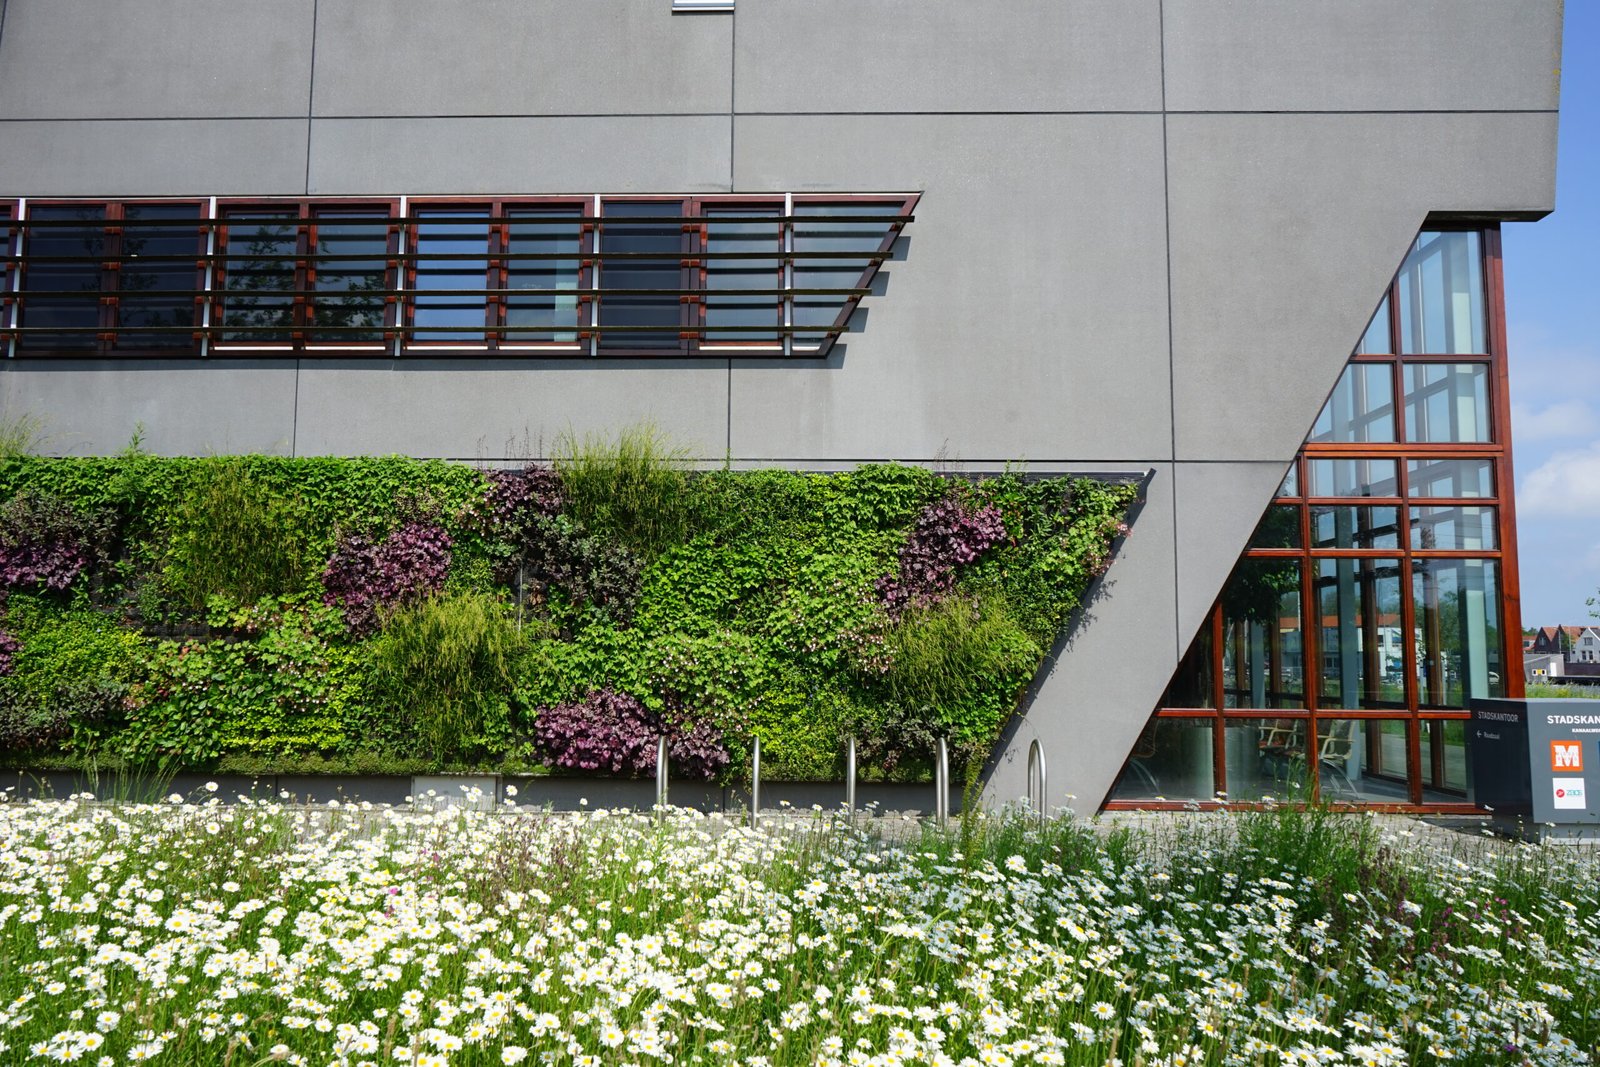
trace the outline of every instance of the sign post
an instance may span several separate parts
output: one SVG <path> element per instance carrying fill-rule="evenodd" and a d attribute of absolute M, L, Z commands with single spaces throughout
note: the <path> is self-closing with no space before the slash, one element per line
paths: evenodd
<path fill-rule="evenodd" d="M 1472 773 L 1472 801 L 1491 810 L 1497 829 L 1519 836 L 1552 840 L 1600 840 L 1600 700 L 1547 698 L 1543 699 L 1474 699 L 1467 737 Z"/>

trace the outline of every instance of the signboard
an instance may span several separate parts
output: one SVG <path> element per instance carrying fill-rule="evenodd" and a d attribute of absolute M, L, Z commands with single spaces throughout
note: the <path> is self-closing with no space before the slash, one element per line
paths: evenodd
<path fill-rule="evenodd" d="M 1522 700 L 1477 699 L 1472 702 L 1472 719 L 1468 727 L 1474 803 L 1491 809 L 1497 823 L 1523 823 L 1527 832 L 1554 824 L 1559 836 L 1592 836 L 1600 833 L 1600 700 L 1547 698 Z"/>

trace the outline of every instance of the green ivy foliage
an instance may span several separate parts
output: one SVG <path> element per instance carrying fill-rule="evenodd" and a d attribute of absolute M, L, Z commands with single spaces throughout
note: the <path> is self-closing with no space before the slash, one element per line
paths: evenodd
<path fill-rule="evenodd" d="M 565 509 L 513 534 L 492 520 L 486 476 L 468 466 L 394 458 L 157 457 L 132 449 L 118 456 L 80 459 L 0 455 L 0 502 L 28 492 L 106 517 L 103 549 L 112 566 L 58 594 L 12 591 L 0 626 L 21 641 L 6 699 L 19 735 L 56 738 L 56 754 L 178 767 L 524 766 L 538 709 L 578 701 L 599 688 L 628 694 L 672 721 L 710 721 L 733 748 L 736 772 L 759 736 L 767 774 L 804 779 L 837 775 L 845 737 L 858 736 L 864 774 L 894 776 L 925 770 L 933 737 L 948 736 L 958 757 L 980 754 L 995 739 L 1047 652 L 1089 595 L 1137 498 L 1137 486 L 1073 478 L 952 479 L 919 467 L 877 463 L 834 475 L 773 470 L 692 472 L 660 436 L 645 432 L 570 444 L 559 467 Z M 341 530 L 379 536 L 420 514 L 443 526 L 453 545 L 444 593 L 390 616 L 375 634 L 355 636 L 323 601 L 322 570 Z M 891 616 L 881 595 L 923 510 L 958 493 L 970 508 L 994 507 L 1007 535 L 973 561 L 959 564 L 950 593 Z"/>

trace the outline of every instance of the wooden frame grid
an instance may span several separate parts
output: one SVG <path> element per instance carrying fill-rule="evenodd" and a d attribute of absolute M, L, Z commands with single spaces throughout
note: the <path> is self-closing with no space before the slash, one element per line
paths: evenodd
<path fill-rule="evenodd" d="M 1203 677 L 1209 689 L 1201 706 L 1177 706 L 1165 697 L 1146 728 L 1148 734 L 1162 721 L 1210 722 L 1212 729 L 1211 774 L 1217 791 L 1228 792 L 1226 727 L 1231 723 L 1283 720 L 1303 723 L 1307 740 L 1304 746 L 1305 774 L 1313 796 L 1340 806 L 1433 812 L 1474 812 L 1464 792 L 1446 783 L 1444 734 L 1448 723 L 1468 720 L 1468 709 L 1449 706 L 1443 689 L 1438 614 L 1422 620 L 1416 594 L 1419 579 L 1428 580 L 1427 561 L 1480 560 L 1494 568 L 1498 584 L 1496 644 L 1503 695 L 1522 697 L 1520 587 L 1517 564 L 1503 282 L 1499 228 L 1429 226 L 1425 233 L 1472 232 L 1480 236 L 1484 349 L 1470 353 L 1355 352 L 1346 365 L 1390 366 L 1393 441 L 1306 441 L 1286 475 L 1285 487 L 1268 507 L 1294 509 L 1295 547 L 1249 547 L 1240 560 L 1275 560 L 1298 567 L 1298 636 L 1304 706 L 1276 708 L 1229 705 L 1224 598 L 1218 599 L 1174 679 Z M 1400 695 L 1391 706 L 1351 708 L 1323 700 L 1325 618 L 1317 569 L 1327 560 L 1391 561 L 1399 594 Z M 1322 724 L 1347 720 L 1399 722 L 1403 727 L 1404 773 L 1388 781 L 1402 793 L 1392 801 L 1350 802 L 1338 796 L 1321 796 L 1324 775 L 1318 763 Z M 1458 364 L 1483 367 L 1487 441 L 1408 441 L 1407 368 L 1432 364 Z M 1318 508 L 1393 508 L 1392 543 L 1362 547 L 1314 547 L 1312 523 Z M 1413 539 L 1414 508 L 1490 508 L 1492 548 L 1428 547 Z M 1395 465 L 1392 487 L 1386 495 L 1316 496 L 1311 465 L 1321 460 L 1390 461 Z M 1487 461 L 1492 478 L 1486 496 L 1420 496 L 1411 484 L 1413 461 Z M 1120 799 L 1115 785 L 1104 806 L 1111 809 L 1213 807 L 1224 802 L 1213 799 Z M 1384 292 L 1391 349 L 1401 349 L 1400 289 L 1404 267 Z M 1368 762 L 1384 778 L 1380 731 L 1365 730 Z M 1362 595 L 1363 627 L 1378 631 L 1380 615 L 1395 614 Z M 1379 655 L 1372 634 L 1364 634 L 1361 652 L 1365 660 Z M 1277 625 L 1267 637 L 1270 655 L 1284 632 Z M 1366 662 L 1361 677 L 1371 686 L 1373 663 Z M 1424 671 L 1434 691 L 1420 692 Z M 1275 687 L 1280 672 L 1262 670 Z M 1140 757 L 1137 747 L 1122 776 Z"/>
<path fill-rule="evenodd" d="M 333 355 L 348 357 L 455 356 L 689 358 L 825 357 L 847 329 L 852 314 L 913 214 L 919 193 L 825 195 L 440 197 L 91 200 L 0 200 L 0 280 L 4 281 L 0 344 L 10 358 L 265 357 Z M 123 211 L 145 203 L 194 205 L 196 246 L 190 254 L 146 256 L 144 266 L 193 261 L 194 286 L 142 294 L 172 300 L 194 299 L 194 321 L 175 325 L 133 326 L 116 320 Z M 660 212 L 628 215 L 629 227 L 678 227 L 680 238 L 675 252 L 605 247 L 610 212 L 623 205 L 660 205 Z M 428 225 L 455 217 L 487 227 L 482 249 L 434 253 L 424 246 Z M 334 220 L 356 228 L 368 214 L 385 226 L 384 250 L 331 250 L 322 239 Z M 61 228 L 96 231 L 103 247 L 75 256 L 30 253 L 30 237 Z M 99 289 L 54 293 L 29 285 L 29 271 L 44 275 L 50 263 L 99 271 Z M 717 228 L 739 222 L 773 226 L 771 249 L 716 249 Z M 513 247 L 519 230 L 577 226 L 578 248 L 529 252 Z M 559 308 L 572 301 L 574 322 L 551 328 L 513 323 L 508 310 L 546 300 Z M 52 299 L 81 313 L 93 302 L 99 309 L 92 324 L 30 325 L 28 305 L 45 308 Z M 478 334 L 477 325 L 429 325 L 418 307 L 482 307 L 481 340 L 449 335 Z M 710 322 L 712 309 L 771 299 L 772 324 Z M 485 264 L 481 286 L 419 288 L 419 276 L 449 276 L 451 263 Z M 284 230 L 271 236 L 295 247 L 240 247 L 242 221 L 277 219 Z M 613 275 L 633 269 L 675 271 L 676 283 L 630 289 L 606 284 L 608 265 Z M 640 309 L 676 303 L 675 321 L 607 321 L 606 309 L 630 303 Z M 714 267 L 746 261 L 761 264 L 759 284 L 719 285 Z M 68 206 L 102 213 L 90 222 L 29 219 L 29 208 Z M 828 311 L 830 322 L 798 324 L 795 309 L 804 300 Z M 850 276 L 811 287 L 795 282 L 809 268 Z M 829 247 L 802 248 L 813 227 L 836 225 Z M 518 283 L 518 264 L 526 275 L 570 274 L 540 287 Z M 357 320 L 381 298 L 382 323 Z M 242 305 L 258 313 L 250 324 L 238 321 Z M 342 290 L 321 284 L 330 276 L 345 280 Z M 140 226 L 179 225 L 179 220 L 151 221 Z"/>

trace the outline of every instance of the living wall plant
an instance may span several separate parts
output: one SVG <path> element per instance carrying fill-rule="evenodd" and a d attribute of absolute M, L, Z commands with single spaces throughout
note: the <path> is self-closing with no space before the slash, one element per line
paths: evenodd
<path fill-rule="evenodd" d="M 680 763 L 712 777 L 739 769 L 751 737 L 761 736 L 768 773 L 799 778 L 835 775 L 844 737 L 858 736 L 870 775 L 921 774 L 935 736 L 948 736 L 962 759 L 987 750 L 1048 650 L 1107 565 L 1138 486 L 1074 477 L 946 477 L 916 466 L 879 463 L 836 474 L 691 469 L 685 454 L 652 429 L 633 429 L 613 438 L 562 439 L 552 465 L 493 471 L 397 458 L 155 457 L 134 448 L 111 458 L 0 457 L 0 573 L 8 600 L 0 632 L 0 740 L 10 762 L 39 766 L 72 761 L 189 768 L 479 768 L 638 771 L 642 736 L 666 734 Z"/>

